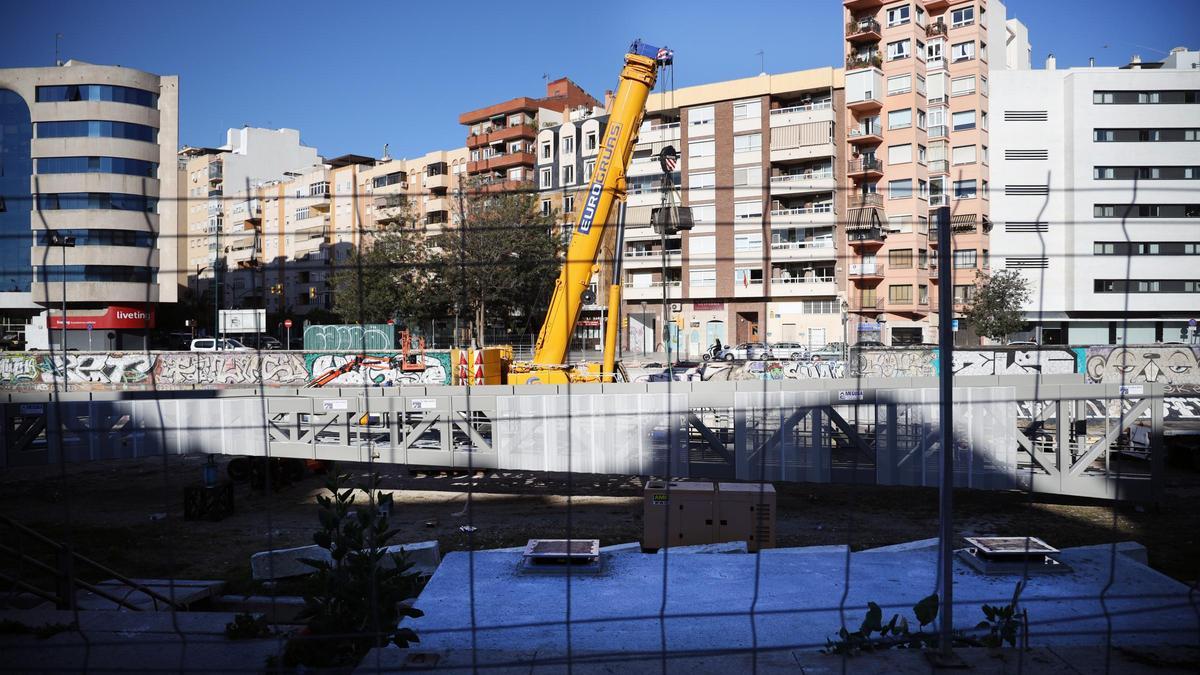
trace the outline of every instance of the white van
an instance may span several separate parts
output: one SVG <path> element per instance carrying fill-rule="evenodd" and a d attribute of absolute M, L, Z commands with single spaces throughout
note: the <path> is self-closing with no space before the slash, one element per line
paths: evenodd
<path fill-rule="evenodd" d="M 228 351 L 250 351 L 250 349 L 237 340 L 230 338 L 224 338 L 217 340 L 213 338 L 200 338 L 191 340 L 190 351 L 197 352 Z"/>

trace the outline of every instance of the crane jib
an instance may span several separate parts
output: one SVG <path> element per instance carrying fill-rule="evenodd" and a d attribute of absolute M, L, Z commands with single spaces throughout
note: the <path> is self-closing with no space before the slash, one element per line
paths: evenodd
<path fill-rule="evenodd" d="M 612 163 L 613 156 L 622 127 L 620 122 L 611 121 L 608 126 L 607 137 L 595 169 L 595 173 L 584 208 L 581 214 L 577 230 L 579 234 L 589 234 L 594 220 L 607 175 Z"/>

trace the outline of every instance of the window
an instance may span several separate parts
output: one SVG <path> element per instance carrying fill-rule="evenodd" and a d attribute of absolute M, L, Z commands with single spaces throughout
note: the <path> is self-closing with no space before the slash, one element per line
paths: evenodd
<path fill-rule="evenodd" d="M 144 212 L 155 212 L 157 208 L 157 199 L 140 195 L 118 193 L 82 192 L 80 193 L 45 193 L 37 195 L 39 210 L 65 210 L 88 209 L 135 211 Z"/>
<path fill-rule="evenodd" d="M 887 10 L 887 26 L 890 27 L 906 24 L 910 22 L 910 6 L 906 4 L 896 7 L 891 8 Z"/>
<path fill-rule="evenodd" d="M 888 185 L 889 199 L 904 199 L 912 197 L 913 183 L 913 179 L 904 179 L 900 180 L 889 181 Z"/>
<path fill-rule="evenodd" d="M 928 199 L 929 195 L 929 189 L 928 182 L 923 179 L 918 179 L 918 196 L 924 199 Z"/>
<path fill-rule="evenodd" d="M 759 132 L 754 134 L 749 134 L 734 136 L 734 151 L 738 152 L 761 151 L 761 146 L 762 136 Z"/>
<path fill-rule="evenodd" d="M 897 215 L 895 216 L 888 216 L 887 221 L 887 225 L 889 233 L 908 233 L 912 231 L 912 220 L 910 215 Z"/>
<path fill-rule="evenodd" d="M 978 253 L 975 249 L 958 249 L 953 252 L 953 265 L 954 269 L 973 269 L 977 267 Z"/>
<path fill-rule="evenodd" d="M 955 96 L 975 93 L 975 78 L 973 75 L 966 77 L 951 79 L 951 95 Z"/>
<path fill-rule="evenodd" d="M 1139 218 L 1200 218 L 1200 204 L 1143 204 L 1135 205 L 1095 204 L 1094 209 L 1094 216 L 1098 218 L 1120 218 L 1124 217 Z"/>
<path fill-rule="evenodd" d="M 689 269 L 689 285 L 692 287 L 715 287 L 716 283 L 716 269 Z"/>
<path fill-rule="evenodd" d="M 1194 166 L 1098 166 L 1093 168 L 1093 177 L 1097 180 L 1194 180 L 1200 177 L 1200 167 Z M 46 160 L 39 160 L 39 168 L 42 162 Z"/>
<path fill-rule="evenodd" d="M 1152 129 L 1094 129 L 1094 138 L 1095 142 L 1194 142 L 1200 139 L 1200 129 L 1170 128 L 1164 128 Z"/>
<path fill-rule="evenodd" d="M 956 43 L 952 45 L 951 56 L 952 62 L 957 62 L 974 59 L 975 54 L 975 44 L 972 40 L 968 42 Z"/>
<path fill-rule="evenodd" d="M 927 116 L 925 111 L 918 109 L 917 112 L 917 127 L 923 130 L 927 128 Z"/>
<path fill-rule="evenodd" d="M 575 140 L 573 136 L 563 136 L 561 139 L 561 152 L 565 154 L 569 154 L 574 152 L 574 144 Z"/>
<path fill-rule="evenodd" d="M 519 153 L 523 151 L 523 143 L 520 141 L 513 141 L 508 144 L 508 153 Z"/>
<path fill-rule="evenodd" d="M 541 143 L 541 159 L 551 159 L 553 156 L 552 143 L 548 141 Z"/>
<path fill-rule="evenodd" d="M 758 219 L 762 217 L 762 207 L 761 200 L 751 200 L 749 201 L 740 201 L 734 203 L 734 216 L 736 220 Z"/>
<path fill-rule="evenodd" d="M 691 109 L 688 112 L 688 122 L 689 126 L 693 126 L 712 125 L 714 120 L 714 110 L 713 106 L 705 106 Z"/>
<path fill-rule="evenodd" d="M 762 170 L 760 165 L 753 167 L 735 168 L 733 172 L 735 187 L 757 186 L 762 184 Z"/>
<path fill-rule="evenodd" d="M 697 141 L 689 142 L 688 149 L 688 158 L 712 157 L 715 153 L 715 142 L 711 140 L 706 141 Z"/>
<path fill-rule="evenodd" d="M 889 304 L 899 304 L 903 305 L 912 304 L 912 284 L 906 284 L 904 285 L 889 285 L 888 290 L 888 300 Z"/>
<path fill-rule="evenodd" d="M 951 27 L 954 28 L 970 25 L 974 22 L 974 6 L 968 6 L 951 11 Z"/>
<path fill-rule="evenodd" d="M 309 185 L 309 196 L 327 196 L 329 193 L 329 181 L 323 181 L 315 183 Z"/>
<path fill-rule="evenodd" d="M 715 173 L 711 172 L 699 173 L 689 174 L 689 189 L 702 189 L 713 188 L 715 185 Z"/>
<path fill-rule="evenodd" d="M 694 225 L 714 225 L 716 220 L 715 211 L 715 205 L 700 205 L 691 207 Z"/>
<path fill-rule="evenodd" d="M 971 110 L 956 112 L 952 113 L 952 126 L 954 131 L 960 131 L 974 129 L 976 125 L 976 111 Z"/>
<path fill-rule="evenodd" d="M 746 286 L 750 284 L 761 284 L 763 279 L 762 269 L 753 268 L 735 268 L 734 273 L 734 281 L 737 286 Z"/>
<path fill-rule="evenodd" d="M 762 245 L 762 237 L 761 233 L 755 233 L 753 234 L 743 234 L 735 235 L 734 242 L 734 250 L 746 252 L 749 251 L 761 251 Z"/>
<path fill-rule="evenodd" d="M 540 187 L 544 189 L 552 187 L 553 183 L 552 172 L 552 168 L 542 168 L 540 175 Z"/>
<path fill-rule="evenodd" d="M 715 253 L 715 237 L 708 236 L 702 237 L 689 237 L 689 256 L 710 256 Z"/>
<path fill-rule="evenodd" d="M 927 150 L 926 146 L 918 144 L 918 162 L 924 165 L 927 161 Z"/>
<path fill-rule="evenodd" d="M 88 173 L 104 173 L 155 178 L 157 175 L 158 163 L 126 158 L 89 156 L 91 157 L 49 157 L 36 159 L 36 173 L 41 174 Z"/>
<path fill-rule="evenodd" d="M 733 120 L 746 119 L 761 119 L 761 100 L 746 101 L 733 103 Z"/>
<path fill-rule="evenodd" d="M 157 130 L 153 127 L 134 123 L 93 120 L 79 120 L 77 121 L 53 121 L 36 123 L 36 137 L 41 138 L 94 137 L 118 138 L 150 142 L 157 142 Z"/>
<path fill-rule="evenodd" d="M 889 61 L 907 58 L 911 56 L 911 40 L 907 39 L 887 44 L 887 58 Z"/>
<path fill-rule="evenodd" d="M 956 199 L 970 199 L 976 197 L 976 191 L 977 187 L 975 179 L 953 181 L 954 195 Z"/>
<path fill-rule="evenodd" d="M 840 313 L 840 302 L 837 300 L 807 300 L 803 301 L 803 313 L 808 314 L 836 314 Z"/>
<path fill-rule="evenodd" d="M 910 92 L 912 89 L 912 74 L 906 74 L 897 76 L 889 77 L 887 81 L 888 95 L 895 95 Z"/>
<path fill-rule="evenodd" d="M 572 165 L 566 165 L 561 167 L 561 184 L 566 185 L 574 184 L 575 180 L 575 167 Z"/>
<path fill-rule="evenodd" d="M 888 147 L 888 164 L 897 164 L 910 163 L 912 160 L 912 144 L 902 144 L 900 145 L 893 145 Z"/>
<path fill-rule="evenodd" d="M 125 86 L 91 84 L 38 86 L 36 90 L 36 102 L 61 102 L 98 101 L 124 103 L 154 108 L 158 106 L 158 95 L 152 92 Z"/>
<path fill-rule="evenodd" d="M 888 257 L 888 264 L 890 268 L 897 269 L 911 269 L 913 265 L 913 253 L 912 249 L 889 250 Z"/>
<path fill-rule="evenodd" d="M 943 46 L 943 42 L 939 40 L 928 43 L 926 47 L 926 59 L 928 67 L 935 67 L 940 64 L 942 58 Z"/>
<path fill-rule="evenodd" d="M 590 131 L 585 134 L 584 141 L 584 151 L 593 151 L 597 149 L 598 143 L 598 132 L 594 131 Z"/>
<path fill-rule="evenodd" d="M 590 182 L 592 178 L 594 172 L 596 160 L 594 159 L 584 161 L 584 176 L 583 178 L 584 182 Z"/>
<path fill-rule="evenodd" d="M 520 167 L 510 168 L 507 175 L 509 180 L 520 181 L 524 179 L 524 169 Z"/>
<path fill-rule="evenodd" d="M 926 249 L 918 249 L 918 267 L 921 269 L 927 269 L 929 260 L 928 257 L 928 253 Z"/>
<path fill-rule="evenodd" d="M 907 128 L 912 125 L 912 110 L 908 108 L 904 109 L 889 111 L 888 116 L 888 129 L 898 129 Z"/>
<path fill-rule="evenodd" d="M 303 207 L 295 210 L 294 213 L 294 220 L 303 220 L 308 218 L 312 215 L 309 207 Z"/>
<path fill-rule="evenodd" d="M 972 301 L 975 293 L 975 287 L 972 285 L 957 285 L 953 286 L 954 304 L 967 304 Z"/>
<path fill-rule="evenodd" d="M 552 210 L 551 203 L 550 199 L 545 199 L 541 201 L 541 214 L 544 216 L 549 216 Z"/>
<path fill-rule="evenodd" d="M 976 146 L 972 145 L 966 146 L 957 146 L 952 149 L 952 164 L 956 165 L 976 163 Z"/>
<path fill-rule="evenodd" d="M 1118 90 L 1114 91 L 1093 91 L 1093 104 L 1195 104 L 1200 102 L 1200 90 L 1163 90 L 1151 91 Z"/>

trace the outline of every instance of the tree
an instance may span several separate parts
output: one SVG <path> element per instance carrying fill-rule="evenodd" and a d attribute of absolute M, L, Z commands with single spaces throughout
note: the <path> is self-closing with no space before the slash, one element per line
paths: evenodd
<path fill-rule="evenodd" d="M 434 295 L 443 306 L 459 308 L 469 320 L 477 344 L 485 344 L 485 330 L 490 323 L 518 333 L 530 333 L 539 326 L 544 316 L 560 265 L 561 242 L 556 235 L 553 214 L 541 213 L 536 194 L 530 191 L 487 192 L 472 184 L 466 187 L 459 199 L 460 227 L 447 227 L 436 239 Z"/>
<path fill-rule="evenodd" d="M 965 310 L 964 315 L 978 334 L 1002 342 L 1007 342 L 1008 336 L 1022 327 L 1025 323 L 1022 313 L 1022 308 L 1031 296 L 1029 281 L 1014 270 L 1000 270 L 990 275 L 977 271 L 974 296 L 969 307 Z"/>
<path fill-rule="evenodd" d="M 398 217 L 385 223 L 373 233 L 372 241 L 365 247 L 351 252 L 348 262 L 333 275 L 334 311 L 345 323 L 383 323 L 398 316 L 419 320 L 434 315 L 438 308 L 430 306 L 429 296 L 431 280 L 429 243 L 410 205 L 406 204 Z"/>

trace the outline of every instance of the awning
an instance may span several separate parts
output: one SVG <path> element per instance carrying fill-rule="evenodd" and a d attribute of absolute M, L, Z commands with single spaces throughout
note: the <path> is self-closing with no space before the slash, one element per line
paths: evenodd
<path fill-rule="evenodd" d="M 878 209 L 874 207 L 868 207 L 864 208 L 853 208 L 849 210 L 849 214 L 847 226 L 850 229 L 862 229 L 879 227 L 881 223 L 879 215 Z"/>

